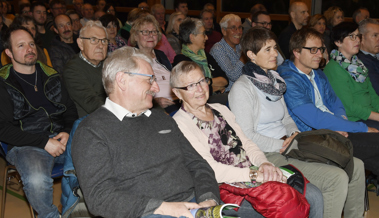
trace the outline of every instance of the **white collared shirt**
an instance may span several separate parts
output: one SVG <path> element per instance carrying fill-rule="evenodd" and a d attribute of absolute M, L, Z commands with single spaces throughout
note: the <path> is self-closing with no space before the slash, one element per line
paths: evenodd
<path fill-rule="evenodd" d="M 152 112 L 148 109 L 140 114 L 133 113 L 129 111 L 125 108 L 114 102 L 107 97 L 104 105 L 102 106 L 104 107 L 114 114 L 121 122 L 125 116 L 128 117 L 137 117 L 142 115 L 143 114 L 148 117 L 150 116 Z"/>

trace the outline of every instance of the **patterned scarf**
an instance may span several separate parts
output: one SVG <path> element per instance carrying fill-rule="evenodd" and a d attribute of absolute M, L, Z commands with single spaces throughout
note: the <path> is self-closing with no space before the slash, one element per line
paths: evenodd
<path fill-rule="evenodd" d="M 338 63 L 343 68 L 349 73 L 356 82 L 363 83 L 366 79 L 368 75 L 368 70 L 362 62 L 358 59 L 357 55 L 353 55 L 351 61 L 346 58 L 342 53 L 335 49 L 331 51 L 330 57 Z"/>
<path fill-rule="evenodd" d="M 208 62 L 206 57 L 204 49 L 200 49 L 196 55 L 192 50 L 190 50 L 184 43 L 182 46 L 182 51 L 181 49 L 182 54 L 188 57 L 193 61 L 199 65 L 203 70 L 205 77 L 210 78 L 212 78 L 212 75 L 210 70 L 208 66 Z"/>
<path fill-rule="evenodd" d="M 276 102 L 276 101 L 280 100 L 286 90 L 286 85 L 283 79 L 283 78 L 280 77 L 278 73 L 272 70 L 267 70 L 267 74 L 261 67 L 252 62 L 248 62 L 242 69 L 242 73 L 248 76 L 248 77 L 253 84 L 266 95 L 266 99 L 270 101 Z"/>

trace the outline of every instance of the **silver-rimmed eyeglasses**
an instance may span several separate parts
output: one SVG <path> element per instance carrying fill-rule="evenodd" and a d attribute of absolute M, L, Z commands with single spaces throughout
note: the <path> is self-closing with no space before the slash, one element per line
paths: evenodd
<path fill-rule="evenodd" d="M 132 75 L 137 75 L 150 77 L 149 83 L 150 83 L 151 86 L 156 80 L 156 79 L 155 75 L 146 74 L 136 73 L 128 72 L 124 72 L 124 73 Z"/>
<path fill-rule="evenodd" d="M 204 78 L 202 79 L 196 83 L 193 83 L 188 85 L 184 87 L 175 87 L 173 88 L 180 89 L 188 91 L 194 91 L 198 85 L 199 85 L 203 86 L 208 85 L 209 79 L 210 78 Z"/>

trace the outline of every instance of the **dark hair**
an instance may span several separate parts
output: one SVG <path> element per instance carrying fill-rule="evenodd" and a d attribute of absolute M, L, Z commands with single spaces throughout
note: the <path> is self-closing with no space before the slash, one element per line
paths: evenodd
<path fill-rule="evenodd" d="M 353 12 L 352 18 L 355 23 L 358 23 L 356 22 L 356 18 L 360 13 L 361 15 L 361 10 L 367 10 L 368 12 L 368 9 L 364 7 L 361 7 L 359 8 Z"/>
<path fill-rule="evenodd" d="M 259 15 L 263 15 L 261 14 L 265 15 L 270 16 L 268 12 L 266 11 L 259 11 L 255 13 L 252 15 L 252 22 L 258 22 L 258 19 Z"/>
<path fill-rule="evenodd" d="M 174 9 L 178 8 L 180 4 L 187 3 L 187 0 L 174 0 Z"/>
<path fill-rule="evenodd" d="M 358 25 L 356 23 L 350 22 L 343 22 L 333 27 L 331 35 L 331 39 L 333 43 L 337 41 L 338 42 L 343 42 L 344 38 L 348 36 L 351 33 L 358 29 Z"/>
<path fill-rule="evenodd" d="M 267 11 L 267 10 L 263 4 L 257 3 L 259 4 L 255 4 L 250 10 L 250 16 L 252 16 L 259 11 Z"/>
<path fill-rule="evenodd" d="M 32 12 L 31 5 L 30 3 L 22 3 L 21 5 L 20 3 L 19 9 L 20 15 L 21 13 L 21 12 L 24 8 L 29 7 L 30 8 L 30 12 L 31 10 Z"/>
<path fill-rule="evenodd" d="M 56 24 L 56 20 L 58 16 L 62 15 L 67 17 L 68 18 L 69 18 L 71 25 L 72 23 L 72 21 L 69 15 L 63 14 L 59 14 L 61 15 L 57 15 L 55 18 L 54 16 L 54 20 L 53 25 L 55 29 L 58 29 Z"/>
<path fill-rule="evenodd" d="M 65 1 L 59 0 L 52 0 L 49 4 L 50 9 L 52 9 L 54 5 L 58 4 L 65 5 L 66 5 Z"/>
<path fill-rule="evenodd" d="M 2 37 L 4 49 L 8 49 L 12 51 L 11 41 L 11 37 L 10 37 L 12 33 L 18 30 L 23 30 L 30 34 L 30 35 L 34 40 L 34 38 L 30 31 L 26 28 L 22 26 L 10 25 L 9 27 Z"/>
<path fill-rule="evenodd" d="M 80 18 L 80 15 L 74 10 L 67 10 L 65 14 L 69 16 L 73 14 L 75 14 L 79 16 Z"/>
<path fill-rule="evenodd" d="M 321 40 L 322 44 L 324 44 L 324 42 L 323 35 L 314 29 L 312 28 L 304 27 L 301 29 L 296 31 L 291 37 L 289 44 L 289 51 L 291 55 L 290 58 L 290 60 L 294 61 L 295 57 L 293 53 L 294 50 L 300 52 L 303 48 L 305 45 L 307 40 L 311 38 L 316 38 Z"/>
<path fill-rule="evenodd" d="M 97 0 L 96 3 L 96 5 L 98 5 L 100 1 L 105 1 L 107 4 L 107 1 L 105 0 Z"/>
<path fill-rule="evenodd" d="M 33 18 L 29 16 L 25 15 L 19 15 L 17 16 L 16 16 L 12 22 L 9 27 L 10 28 L 11 26 L 15 28 L 18 27 L 23 26 L 21 25 L 26 24 L 31 21 L 35 26 L 36 24 Z"/>
<path fill-rule="evenodd" d="M 114 5 L 109 3 L 108 3 L 104 6 L 103 11 L 107 13 L 107 12 L 111 6 L 112 7 L 115 9 Z M 116 10 L 115 11 L 116 13 Z"/>
<path fill-rule="evenodd" d="M 41 1 L 33 1 L 30 7 L 30 11 L 33 12 L 35 7 L 40 6 L 46 7 L 44 8 L 47 9 L 46 5 Z M 20 9 L 21 11 L 21 8 Z"/>
<path fill-rule="evenodd" d="M 106 14 L 102 16 L 99 19 L 99 20 L 106 29 L 109 23 L 113 23 L 117 25 L 117 29 L 119 29 L 119 24 L 117 19 L 116 16 L 115 16 L 111 14 Z"/>
<path fill-rule="evenodd" d="M 203 26 L 203 22 L 201 20 L 194 18 L 187 18 L 180 24 L 179 29 L 179 38 L 183 44 L 187 45 L 192 44 L 190 37 L 190 34 L 196 35 L 198 34 L 197 30 L 202 26 Z"/>
<path fill-rule="evenodd" d="M 325 26 L 326 24 L 326 17 L 324 15 L 320 14 L 316 14 L 312 16 L 310 17 L 312 18 L 310 18 L 308 23 L 309 27 L 313 27 L 317 24 L 319 20 L 323 19 L 325 22 Z"/>
<path fill-rule="evenodd" d="M 203 18 L 203 14 L 206 12 L 211 13 L 213 18 L 213 14 L 212 11 L 208 9 L 203 9 L 200 13 L 199 17 L 200 17 L 201 20 Z"/>
<path fill-rule="evenodd" d="M 241 48 L 244 55 L 246 55 L 248 51 L 251 51 L 255 54 L 257 54 L 267 42 L 268 40 L 272 40 L 277 41 L 277 38 L 275 34 L 271 31 L 265 28 L 261 27 L 257 26 L 259 27 L 254 27 L 249 29 L 242 38 L 241 43 Z"/>

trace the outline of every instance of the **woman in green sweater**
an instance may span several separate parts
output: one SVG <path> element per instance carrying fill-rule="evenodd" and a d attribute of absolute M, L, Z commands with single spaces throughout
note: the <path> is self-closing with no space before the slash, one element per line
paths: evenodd
<path fill-rule="evenodd" d="M 373 88 L 368 75 L 368 70 L 356 55 L 359 51 L 361 35 L 358 30 L 358 26 L 354 23 L 343 22 L 337 25 L 333 28 L 331 38 L 338 50 L 332 50 L 329 63 L 325 67 L 324 71 L 335 92 L 342 102 L 345 108 L 348 119 L 352 121 L 361 121 L 374 128 L 379 129 L 379 97 Z"/>

